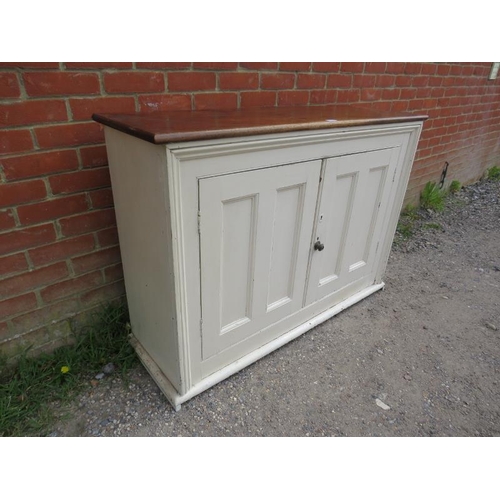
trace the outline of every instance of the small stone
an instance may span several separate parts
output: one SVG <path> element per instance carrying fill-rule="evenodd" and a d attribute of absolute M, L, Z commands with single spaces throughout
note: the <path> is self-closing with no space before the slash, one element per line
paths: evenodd
<path fill-rule="evenodd" d="M 403 377 L 405 380 L 410 381 L 412 380 L 412 378 L 410 374 L 409 373 L 405 373 Z"/>
<path fill-rule="evenodd" d="M 375 401 L 377 405 L 378 406 L 384 410 L 390 410 L 390 406 L 389 406 L 379 399 L 377 397 Z"/>
<path fill-rule="evenodd" d="M 422 328 L 425 330 L 428 330 L 428 327 L 425 325 L 424 324 Z"/>
<path fill-rule="evenodd" d="M 442 295 L 442 298 L 447 300 L 450 298 L 448 296 L 444 295 Z"/>
<path fill-rule="evenodd" d="M 94 387 L 95 387 L 100 383 L 96 380 L 94 379 L 90 381 L 90 384 Z"/>
<path fill-rule="evenodd" d="M 497 327 L 494 324 L 487 322 L 486 321 L 485 326 L 489 329 L 490 329 L 494 331 L 497 331 Z"/>
<path fill-rule="evenodd" d="M 104 374 L 108 375 L 113 373 L 115 369 L 115 367 L 113 363 L 109 363 L 105 365 L 102 370 L 103 370 Z"/>
<path fill-rule="evenodd" d="M 105 376 L 105 374 L 101 372 L 102 373 L 98 373 L 95 377 L 96 380 L 100 380 L 104 378 Z"/>

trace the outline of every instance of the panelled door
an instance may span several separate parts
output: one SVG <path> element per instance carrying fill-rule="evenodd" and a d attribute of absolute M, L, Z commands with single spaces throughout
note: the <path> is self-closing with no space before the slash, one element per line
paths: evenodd
<path fill-rule="evenodd" d="M 391 193 L 398 159 L 399 147 L 388 149 L 364 152 L 326 159 L 322 176 L 322 184 L 318 209 L 316 215 L 316 222 L 305 306 L 337 292 L 348 285 L 369 275 L 372 271 L 384 223 L 386 208 L 392 201 Z"/>
<path fill-rule="evenodd" d="M 202 358 L 207 359 L 242 341 L 302 308 L 322 161 L 318 160 L 207 178 L 199 180 L 200 237 L 201 262 Z"/>

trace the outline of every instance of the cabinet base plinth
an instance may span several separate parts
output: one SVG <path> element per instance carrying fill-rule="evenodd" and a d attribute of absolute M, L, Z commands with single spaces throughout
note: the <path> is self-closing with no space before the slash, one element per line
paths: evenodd
<path fill-rule="evenodd" d="M 327 320 L 380 289 L 386 285 L 382 282 L 368 287 L 339 303 L 270 342 L 203 379 L 181 396 L 140 343 L 135 336 L 131 335 L 130 341 L 142 363 L 176 411 L 180 410 L 181 404 L 236 373 L 270 353 Z"/>

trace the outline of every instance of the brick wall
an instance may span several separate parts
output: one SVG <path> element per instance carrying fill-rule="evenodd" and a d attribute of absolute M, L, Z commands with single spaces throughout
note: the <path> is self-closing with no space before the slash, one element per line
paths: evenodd
<path fill-rule="evenodd" d="M 478 179 L 485 169 L 500 162 L 500 80 L 487 80 L 491 63 L 105 63 L 0 63 L 0 351 L 12 354 L 20 346 L 34 344 L 36 348 L 49 348 L 65 341 L 82 316 L 101 302 L 121 297 L 124 292 L 112 197 L 102 127 L 89 119 L 94 112 L 153 112 L 181 109 L 233 109 L 238 107 L 315 105 L 333 103 L 359 103 L 382 110 L 424 112 L 430 116 L 424 127 L 406 199 L 414 202 L 426 181 L 438 179 L 445 161 L 450 163 L 448 179 L 457 179 L 465 183 Z"/>

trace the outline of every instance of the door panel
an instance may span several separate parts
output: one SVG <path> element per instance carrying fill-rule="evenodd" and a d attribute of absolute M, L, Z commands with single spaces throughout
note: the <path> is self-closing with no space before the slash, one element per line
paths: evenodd
<path fill-rule="evenodd" d="M 201 275 L 202 335 L 202 358 L 208 359 L 300 309 L 302 305 L 321 165 L 319 160 L 203 179 L 199 180 Z"/>
<path fill-rule="evenodd" d="M 315 239 L 325 245 L 323 251 L 314 251 L 311 257 L 310 271 L 305 304 L 310 304 L 340 290 L 347 285 L 370 274 L 372 270 L 382 229 L 385 210 L 390 202 L 390 196 L 398 155 L 398 147 L 349 155 L 327 159 L 325 163 L 316 224 Z"/>

